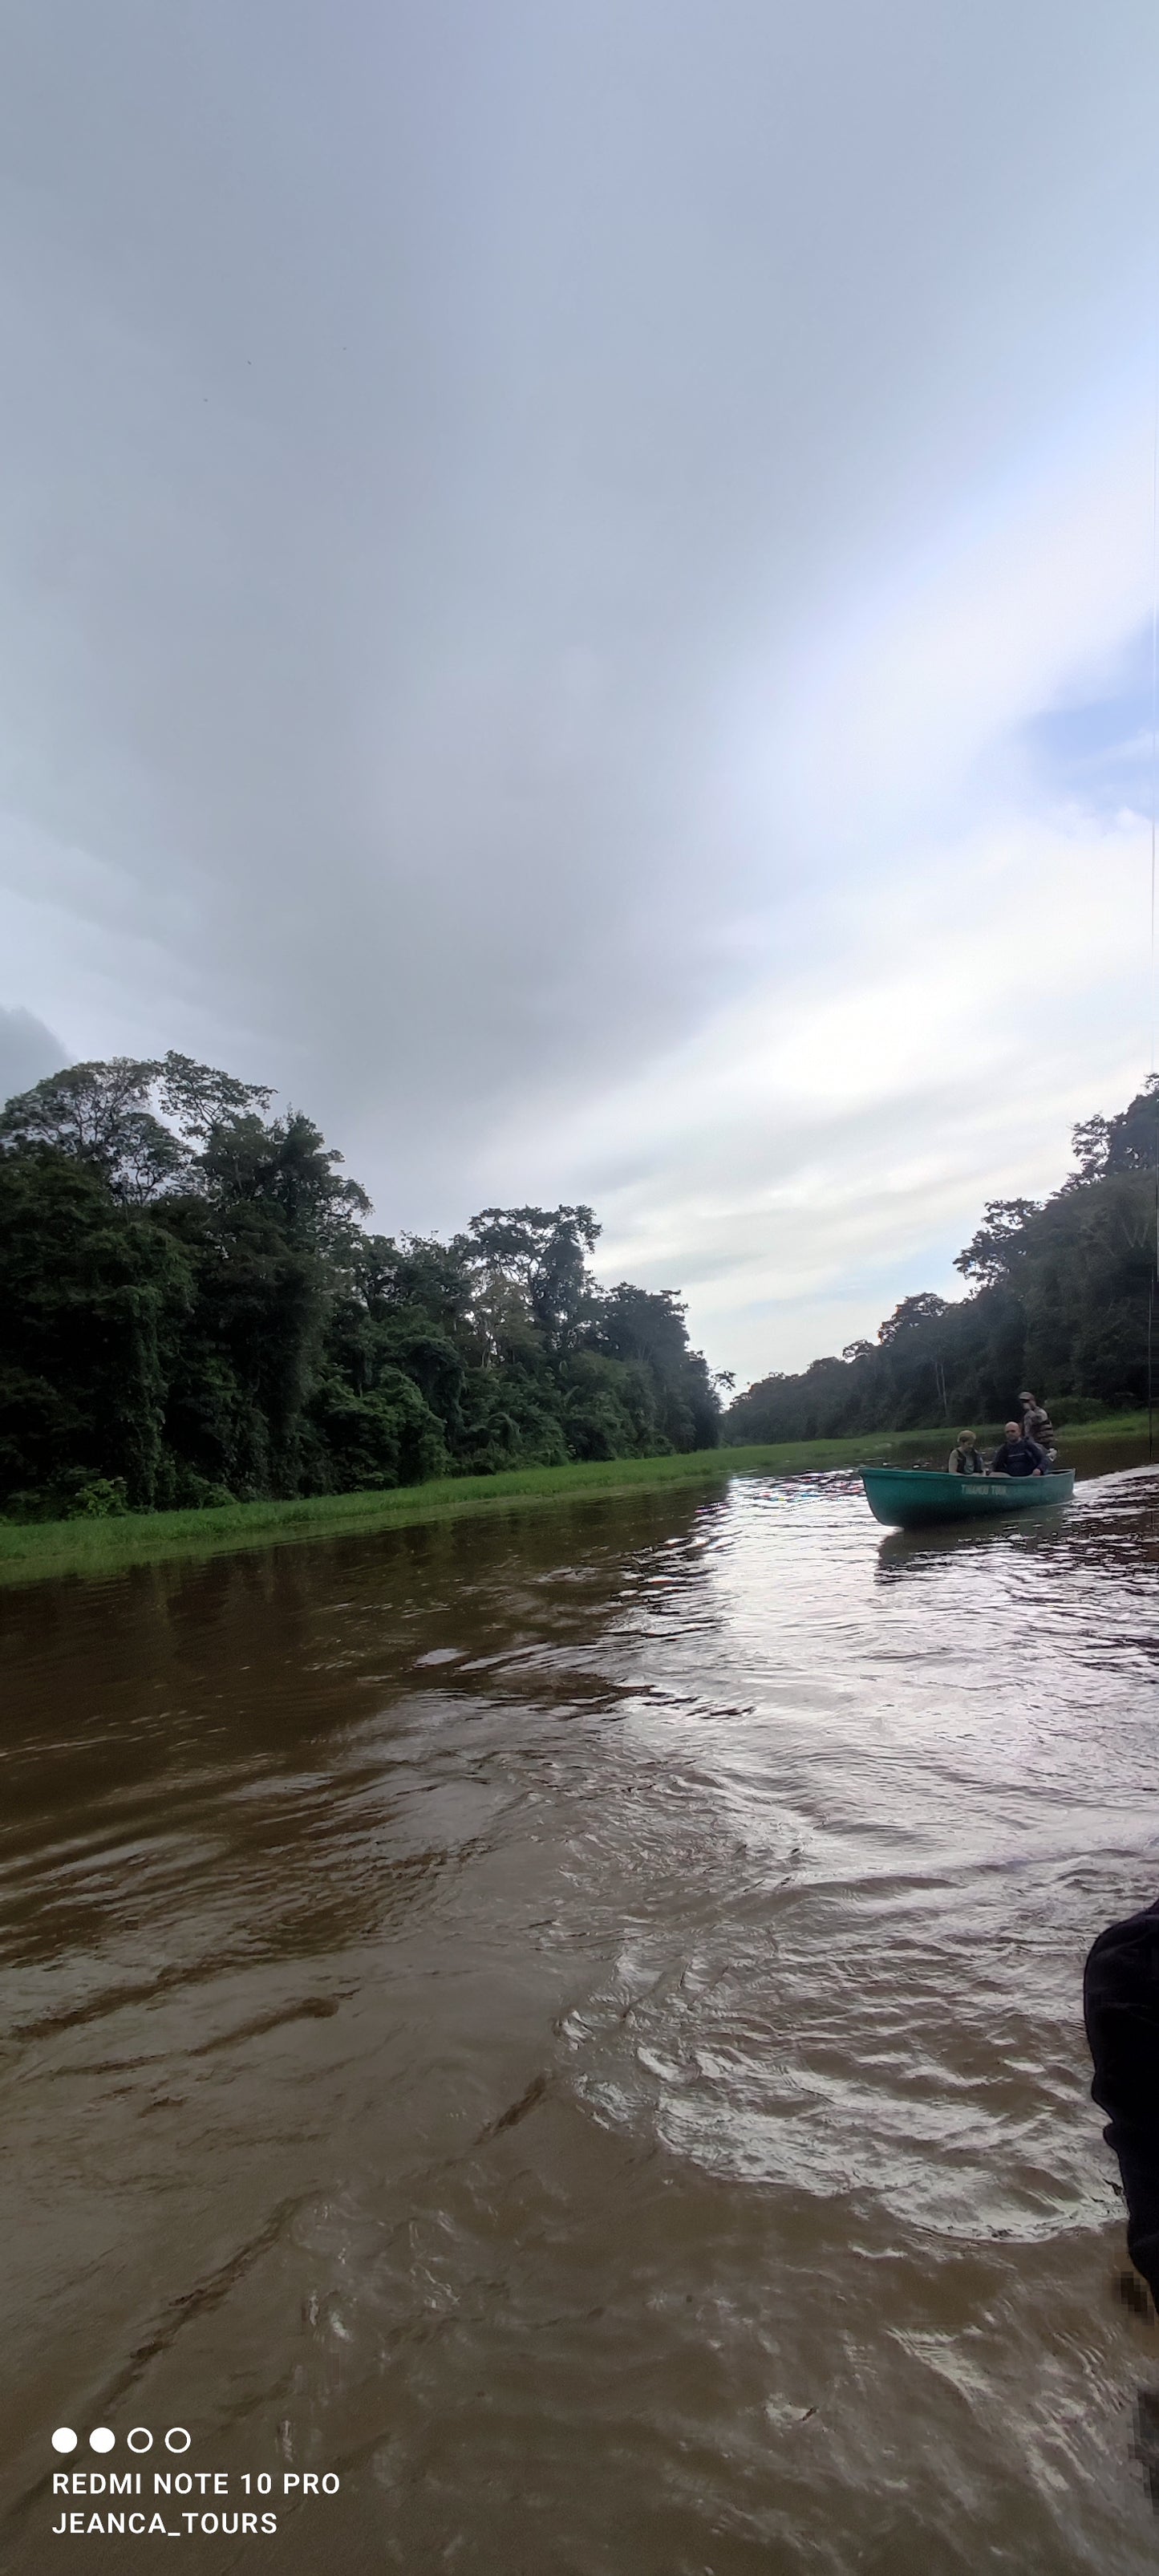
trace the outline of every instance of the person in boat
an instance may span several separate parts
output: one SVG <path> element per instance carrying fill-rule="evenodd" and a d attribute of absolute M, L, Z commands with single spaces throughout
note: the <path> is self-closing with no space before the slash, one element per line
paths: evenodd
<path fill-rule="evenodd" d="M 1084 2019 L 1094 2070 L 1091 2092 L 1095 2102 L 1110 2116 L 1103 2136 L 1117 2154 L 1127 2208 L 1127 2249 L 1133 2263 L 1159 2304 L 1159 1905 L 1153 1905 L 1101 1931 L 1090 1949 L 1084 1972 Z"/>
<path fill-rule="evenodd" d="M 953 1474 L 982 1474 L 986 1472 L 984 1459 L 978 1447 L 976 1433 L 968 1429 L 959 1433 L 957 1443 L 948 1460 L 948 1471 Z"/>
<path fill-rule="evenodd" d="M 1027 1437 L 1019 1421 L 1011 1420 L 1005 1425 L 1005 1438 L 996 1451 L 991 1466 L 991 1473 L 1022 1477 L 1034 1475 L 1040 1476 L 1050 1471 L 1046 1451 L 1034 1440 Z"/>
<path fill-rule="evenodd" d="M 1045 1408 L 1039 1405 L 1033 1393 L 1025 1390 L 1020 1392 L 1018 1400 L 1022 1409 L 1022 1434 L 1035 1442 L 1043 1449 L 1051 1466 L 1055 1463 L 1057 1452 L 1056 1434 L 1048 1413 Z"/>

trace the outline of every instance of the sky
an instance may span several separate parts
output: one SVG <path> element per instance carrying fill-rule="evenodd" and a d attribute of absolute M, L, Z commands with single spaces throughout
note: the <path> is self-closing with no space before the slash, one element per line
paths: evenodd
<path fill-rule="evenodd" d="M 962 1293 L 952 1260 L 991 1196 L 1044 1194 L 1065 1176 L 1072 1122 L 1125 1104 L 1153 1061 L 1150 907 L 1159 227 L 1154 155 L 1159 19 L 1141 0 L 1064 11 L 1030 0 L 500 0 L 8 0 L 0 88 L 0 1093 L 74 1060 L 178 1049 L 274 1086 L 343 1148 L 385 1231 L 450 1231 L 483 1205 L 591 1201 L 603 1225 L 599 1274 L 683 1291 L 695 1340 L 741 1383 L 845 1346 L 917 1289 Z"/>

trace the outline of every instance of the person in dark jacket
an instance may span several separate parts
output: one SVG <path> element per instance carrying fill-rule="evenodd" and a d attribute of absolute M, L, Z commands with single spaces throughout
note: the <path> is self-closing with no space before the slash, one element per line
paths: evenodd
<path fill-rule="evenodd" d="M 1159 1903 L 1106 1928 L 1091 1945 L 1084 1973 L 1084 2019 L 1093 2065 L 1092 2098 L 1110 2117 L 1103 2134 L 1118 2158 L 1128 2216 L 1127 2245 L 1129 2256 L 1159 2305 Z"/>
<path fill-rule="evenodd" d="M 1003 1473 L 1018 1477 L 1042 1474 L 1048 1470 L 1048 1462 L 1045 1451 L 1034 1441 L 1026 1437 L 1018 1421 L 1008 1421 L 1005 1427 L 1005 1438 L 996 1451 L 991 1466 L 991 1473 Z"/>

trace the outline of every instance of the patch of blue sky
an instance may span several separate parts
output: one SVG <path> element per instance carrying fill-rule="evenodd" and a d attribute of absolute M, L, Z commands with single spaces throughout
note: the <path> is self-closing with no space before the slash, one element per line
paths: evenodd
<path fill-rule="evenodd" d="M 1075 801 L 1102 817 L 1127 810 L 1150 815 L 1155 777 L 1154 735 L 1155 715 L 1152 632 L 1150 619 L 1132 637 L 1114 667 L 1104 673 L 1097 689 L 1087 684 L 1034 716 L 1020 730 L 1019 745 L 1040 790 Z"/>

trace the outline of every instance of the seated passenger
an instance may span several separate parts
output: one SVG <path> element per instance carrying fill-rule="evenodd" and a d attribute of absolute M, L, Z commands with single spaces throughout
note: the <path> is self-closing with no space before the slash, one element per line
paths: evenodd
<path fill-rule="evenodd" d="M 1011 1420 L 1005 1425 L 1005 1439 L 996 1451 L 991 1466 L 991 1473 L 1001 1473 L 1019 1477 L 1039 1475 L 1049 1471 L 1046 1454 L 1036 1441 L 1026 1437 L 1019 1422 Z"/>
<path fill-rule="evenodd" d="M 1050 1465 L 1054 1464 L 1057 1453 L 1056 1434 L 1048 1413 L 1044 1407 L 1040 1406 L 1032 1392 L 1025 1390 L 1020 1392 L 1018 1400 L 1022 1409 L 1022 1434 L 1035 1442 L 1044 1450 Z"/>
<path fill-rule="evenodd" d="M 986 1472 L 984 1461 L 977 1445 L 976 1433 L 972 1430 L 964 1430 L 959 1433 L 957 1443 L 948 1460 L 948 1472 L 955 1474 L 982 1474 Z"/>

